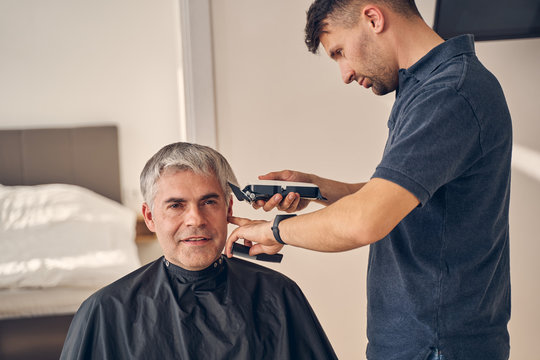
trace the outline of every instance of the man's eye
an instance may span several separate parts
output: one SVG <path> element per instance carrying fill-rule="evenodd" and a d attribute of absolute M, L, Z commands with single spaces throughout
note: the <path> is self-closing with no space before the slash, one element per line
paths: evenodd
<path fill-rule="evenodd" d="M 203 203 L 206 205 L 212 205 L 217 204 L 217 201 L 215 200 L 207 200 Z"/>
<path fill-rule="evenodd" d="M 181 207 L 181 204 L 179 203 L 171 203 L 169 206 L 169 208 L 176 209 Z"/>

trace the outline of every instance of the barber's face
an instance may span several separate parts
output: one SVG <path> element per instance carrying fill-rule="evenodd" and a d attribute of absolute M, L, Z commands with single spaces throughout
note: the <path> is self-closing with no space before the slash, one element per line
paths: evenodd
<path fill-rule="evenodd" d="M 143 213 L 147 225 L 151 231 L 155 232 L 166 259 L 172 263 L 188 270 L 195 271 L 207 268 L 220 256 L 227 237 L 227 216 L 232 214 L 232 199 L 226 204 L 224 193 L 214 175 L 206 176 L 196 174 L 188 170 L 180 171 L 167 168 L 160 177 L 157 183 L 157 190 L 152 211 L 146 203 L 143 206 Z"/>
<path fill-rule="evenodd" d="M 320 40 L 327 53 L 339 66 L 343 82 L 348 84 L 354 81 L 365 88 L 371 88 L 376 95 L 383 95 L 393 91 L 397 88 L 398 80 L 398 65 L 391 61 L 390 54 L 384 48 L 382 44 L 377 43 L 377 40 L 364 23 L 360 22 L 355 27 L 349 28 L 345 28 L 331 22 L 325 28 L 325 32 L 320 36 Z"/>

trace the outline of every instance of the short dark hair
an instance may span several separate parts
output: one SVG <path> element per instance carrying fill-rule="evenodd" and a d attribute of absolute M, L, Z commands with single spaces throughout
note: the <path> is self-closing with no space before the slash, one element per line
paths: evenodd
<path fill-rule="evenodd" d="M 363 6 L 368 3 L 378 4 L 382 4 L 393 10 L 393 11 L 406 17 L 410 17 L 414 16 L 421 17 L 414 0 L 315 0 L 307 11 L 307 20 L 305 30 L 305 43 L 311 53 L 317 53 L 320 42 L 320 37 L 324 30 L 328 19 L 338 21 L 346 28 L 356 25 L 360 14 L 359 13 Z"/>

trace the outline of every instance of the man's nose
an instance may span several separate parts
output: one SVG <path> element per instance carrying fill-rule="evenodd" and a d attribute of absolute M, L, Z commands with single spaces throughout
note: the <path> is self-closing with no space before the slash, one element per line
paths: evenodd
<path fill-rule="evenodd" d="M 355 79 L 355 73 L 353 69 L 346 65 L 347 64 L 342 63 L 341 65 L 340 63 L 340 69 L 342 77 L 342 79 L 345 84 L 348 84 L 354 81 Z"/>
<path fill-rule="evenodd" d="M 205 223 L 205 219 L 204 214 L 199 206 L 190 206 L 185 214 L 185 224 L 189 226 L 199 226 L 204 224 Z"/>

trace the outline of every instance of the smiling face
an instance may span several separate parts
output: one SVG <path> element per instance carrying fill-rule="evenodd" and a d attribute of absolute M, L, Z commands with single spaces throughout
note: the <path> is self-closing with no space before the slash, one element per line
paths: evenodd
<path fill-rule="evenodd" d="M 360 21 L 356 26 L 346 28 L 329 21 L 320 37 L 321 43 L 330 57 L 338 63 L 343 81 L 347 84 L 356 81 L 365 88 L 371 88 L 376 95 L 383 95 L 395 90 L 398 83 L 398 68 L 396 63 L 391 60 L 390 54 L 376 39 L 368 25 L 364 22 Z"/>
<path fill-rule="evenodd" d="M 154 199 L 153 209 L 149 208 L 148 204 L 143 203 L 143 215 L 148 228 L 156 234 L 166 259 L 172 263 L 185 269 L 193 271 L 203 270 L 212 264 L 221 254 L 227 237 L 227 216 L 232 214 L 232 199 L 227 203 L 222 189 L 216 177 L 212 175 L 208 176 L 197 174 L 189 170 L 179 170 L 168 168 L 162 173 L 157 182 L 157 192 Z"/>

